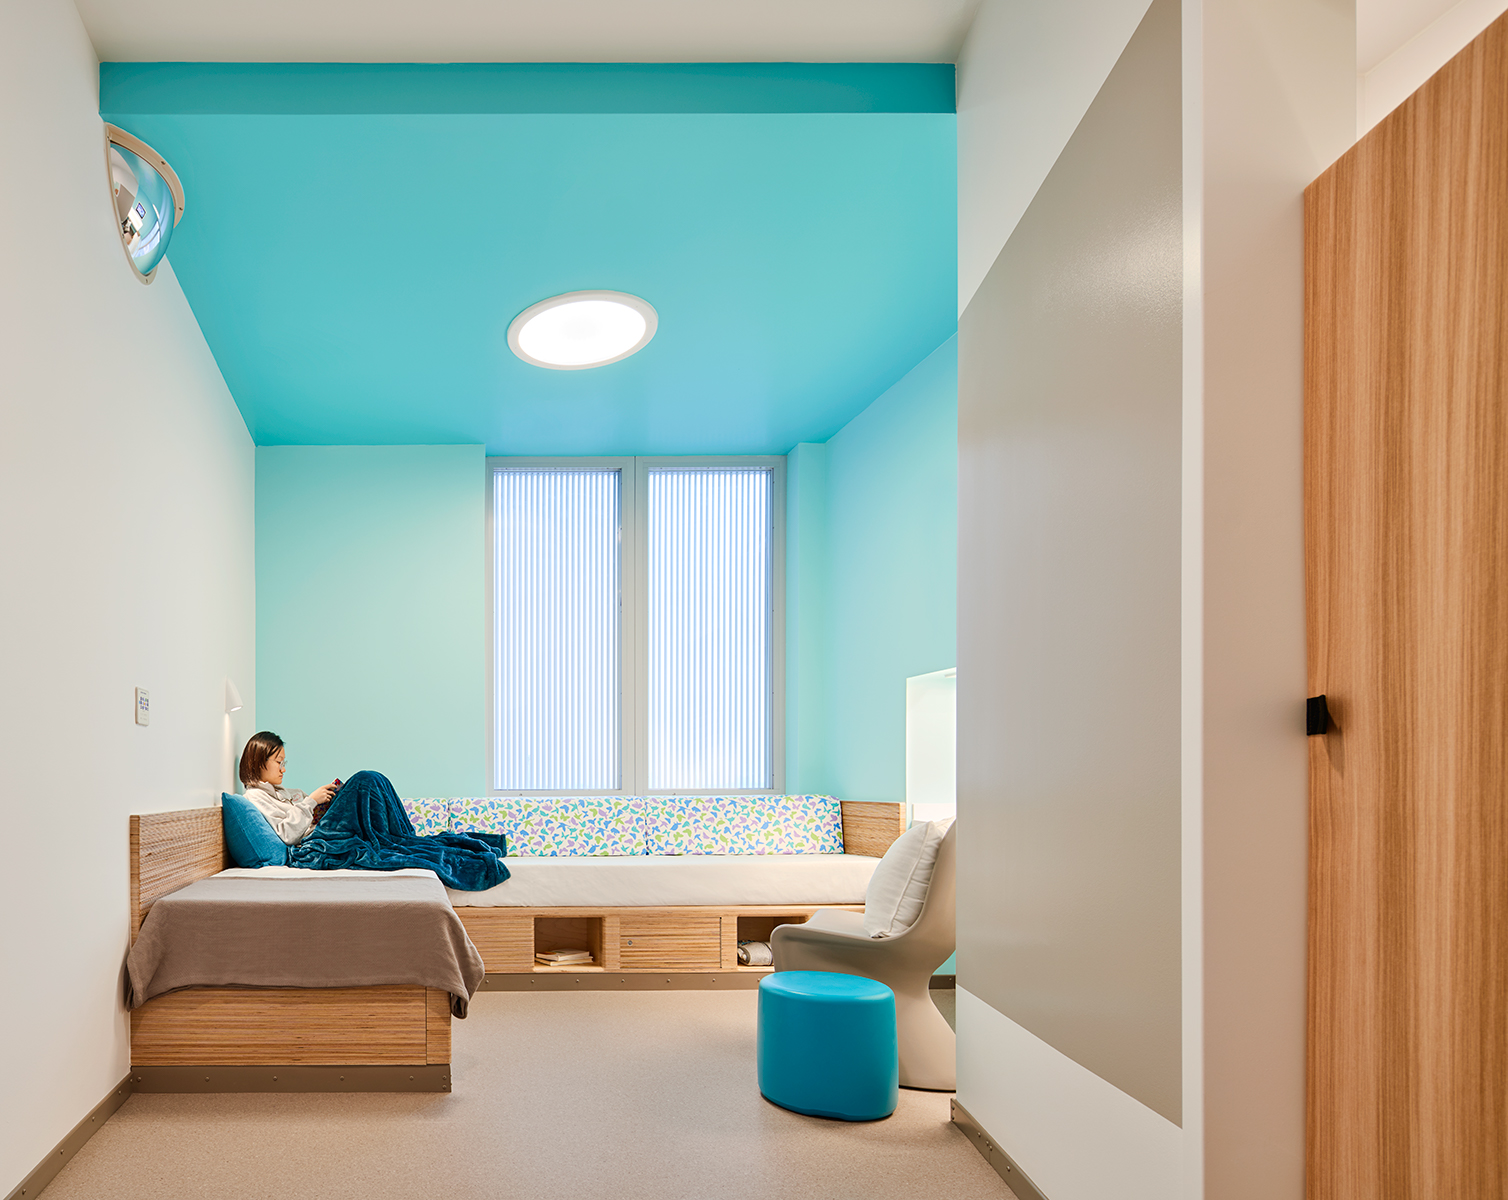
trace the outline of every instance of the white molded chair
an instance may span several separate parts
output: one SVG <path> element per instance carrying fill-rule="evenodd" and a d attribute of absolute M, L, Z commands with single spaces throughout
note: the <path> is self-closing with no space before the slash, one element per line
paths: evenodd
<path fill-rule="evenodd" d="M 863 914 L 837 909 L 820 909 L 805 923 L 775 927 L 771 940 L 774 970 L 828 971 L 863 976 L 885 983 L 895 992 L 901 1087 L 952 1092 L 956 1087 L 955 1034 L 930 997 L 930 981 L 934 972 L 955 950 L 955 822 L 940 843 L 931 883 L 918 920 L 900 935 L 873 939 L 864 931 Z"/>

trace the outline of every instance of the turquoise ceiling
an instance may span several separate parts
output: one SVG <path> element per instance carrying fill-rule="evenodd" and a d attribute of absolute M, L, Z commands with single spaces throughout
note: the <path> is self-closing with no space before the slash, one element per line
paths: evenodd
<path fill-rule="evenodd" d="M 188 204 L 167 256 L 258 444 L 485 443 L 494 454 L 774 453 L 829 436 L 955 331 L 956 152 L 951 65 L 310 66 L 194 64 L 103 64 L 101 116 L 151 143 L 179 172 Z M 586 371 L 547 371 L 521 362 L 507 350 L 506 326 L 522 308 L 557 293 L 606 288 L 644 296 L 659 312 L 659 333 L 641 353 L 614 365 Z"/>

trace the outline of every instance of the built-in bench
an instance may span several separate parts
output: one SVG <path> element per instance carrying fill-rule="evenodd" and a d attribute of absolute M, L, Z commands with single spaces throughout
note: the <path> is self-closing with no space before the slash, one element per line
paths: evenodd
<path fill-rule="evenodd" d="M 418 799 L 403 801 L 418 833 L 485 831 L 507 835 L 511 879 L 484 893 L 450 892 L 452 902 L 487 966 L 486 988 L 517 990 L 755 986 L 768 967 L 741 967 L 736 946 L 742 940 L 767 941 L 775 925 L 805 922 L 819 907 L 861 908 L 869 874 L 904 826 L 904 805 L 845 801 L 819 796 L 716 798 L 655 797 Z M 539 964 L 535 954 L 565 948 L 590 950 L 591 964 L 562 967 Z"/>

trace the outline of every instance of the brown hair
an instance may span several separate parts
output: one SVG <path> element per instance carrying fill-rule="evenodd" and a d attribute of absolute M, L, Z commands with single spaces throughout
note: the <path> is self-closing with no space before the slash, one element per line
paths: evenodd
<path fill-rule="evenodd" d="M 262 731 L 253 735 L 246 744 L 241 757 L 238 772 L 241 783 L 245 786 L 261 780 L 267 761 L 278 751 L 284 748 L 284 742 L 277 734 L 267 731 Z"/>

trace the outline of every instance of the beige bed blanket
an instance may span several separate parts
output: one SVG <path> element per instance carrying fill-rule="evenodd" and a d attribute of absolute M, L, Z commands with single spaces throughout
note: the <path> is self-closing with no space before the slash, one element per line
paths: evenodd
<path fill-rule="evenodd" d="M 190 986 L 335 988 L 381 985 L 417 985 L 448 990 L 454 1015 L 464 1018 L 469 1000 L 485 974 L 483 963 L 433 872 L 304 871 L 268 867 L 262 871 L 230 871 L 192 884 L 155 901 L 127 958 L 126 1006 L 136 1008 L 159 994 Z"/>

